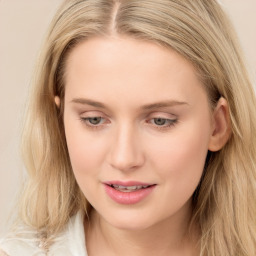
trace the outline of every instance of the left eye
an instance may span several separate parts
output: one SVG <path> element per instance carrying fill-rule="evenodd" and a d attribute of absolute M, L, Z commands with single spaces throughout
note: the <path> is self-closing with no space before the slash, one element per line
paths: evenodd
<path fill-rule="evenodd" d="M 151 123 L 157 126 L 169 126 L 175 123 L 177 121 L 175 120 L 163 118 L 154 118 L 150 120 L 150 124 Z"/>

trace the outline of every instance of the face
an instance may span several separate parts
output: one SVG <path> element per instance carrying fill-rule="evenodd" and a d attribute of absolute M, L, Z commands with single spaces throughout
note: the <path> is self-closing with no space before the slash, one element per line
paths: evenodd
<path fill-rule="evenodd" d="M 188 216 L 191 204 L 191 197 L 199 182 L 202 174 L 212 129 L 211 114 L 205 89 L 198 78 L 194 67 L 182 57 L 175 52 L 152 43 L 123 37 L 116 38 L 92 38 L 76 46 L 70 54 L 66 65 L 66 79 L 64 121 L 67 143 L 74 174 L 81 189 L 102 220 L 115 227 L 125 229 L 144 229 L 181 216 Z"/>

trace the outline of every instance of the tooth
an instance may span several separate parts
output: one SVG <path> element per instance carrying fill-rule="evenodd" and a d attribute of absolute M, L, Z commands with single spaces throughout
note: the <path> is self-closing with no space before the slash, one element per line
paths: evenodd
<path fill-rule="evenodd" d="M 119 189 L 116 190 L 123 192 L 130 192 L 130 190 L 124 189 L 117 188 Z"/>
<path fill-rule="evenodd" d="M 127 186 L 126 189 L 130 190 L 134 190 L 137 189 L 137 186 Z"/>
<path fill-rule="evenodd" d="M 149 187 L 149 185 L 145 185 L 145 186 L 140 185 L 136 186 L 137 185 L 131 186 L 125 186 L 114 184 L 110 185 L 117 190 L 121 191 L 122 192 L 130 192 L 135 191 L 140 189 Z"/>

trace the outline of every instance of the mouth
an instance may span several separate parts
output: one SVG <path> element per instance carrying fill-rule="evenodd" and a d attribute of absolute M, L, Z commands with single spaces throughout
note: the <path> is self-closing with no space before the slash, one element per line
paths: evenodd
<path fill-rule="evenodd" d="M 139 182 L 131 181 L 127 182 L 117 181 L 112 181 L 104 183 L 105 187 L 105 190 L 108 196 L 117 203 L 122 204 L 135 204 L 143 200 L 151 194 L 156 186 L 156 184 L 143 183 Z"/>
<path fill-rule="evenodd" d="M 124 181 L 109 181 L 104 184 L 118 191 L 123 192 L 134 192 L 140 190 L 146 189 L 156 185 L 156 184 L 145 183 L 134 181 L 122 182 Z"/>
<path fill-rule="evenodd" d="M 106 184 L 109 186 L 113 188 L 118 191 L 123 192 L 132 192 L 142 189 L 144 189 L 148 188 L 155 185 L 138 185 L 126 186 L 115 184 Z"/>

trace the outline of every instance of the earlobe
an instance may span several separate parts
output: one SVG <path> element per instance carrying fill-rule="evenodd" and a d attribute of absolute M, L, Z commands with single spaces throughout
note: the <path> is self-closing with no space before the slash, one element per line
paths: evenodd
<path fill-rule="evenodd" d="M 230 136 L 231 132 L 230 120 L 229 111 L 229 107 L 227 102 L 222 96 L 219 100 L 217 105 L 213 113 L 213 126 L 212 133 L 210 138 L 209 145 L 208 149 L 211 151 L 217 151 L 221 149 L 227 142 Z"/>
<path fill-rule="evenodd" d="M 54 99 L 55 103 L 58 108 L 60 107 L 60 100 L 59 96 L 55 96 Z"/>

